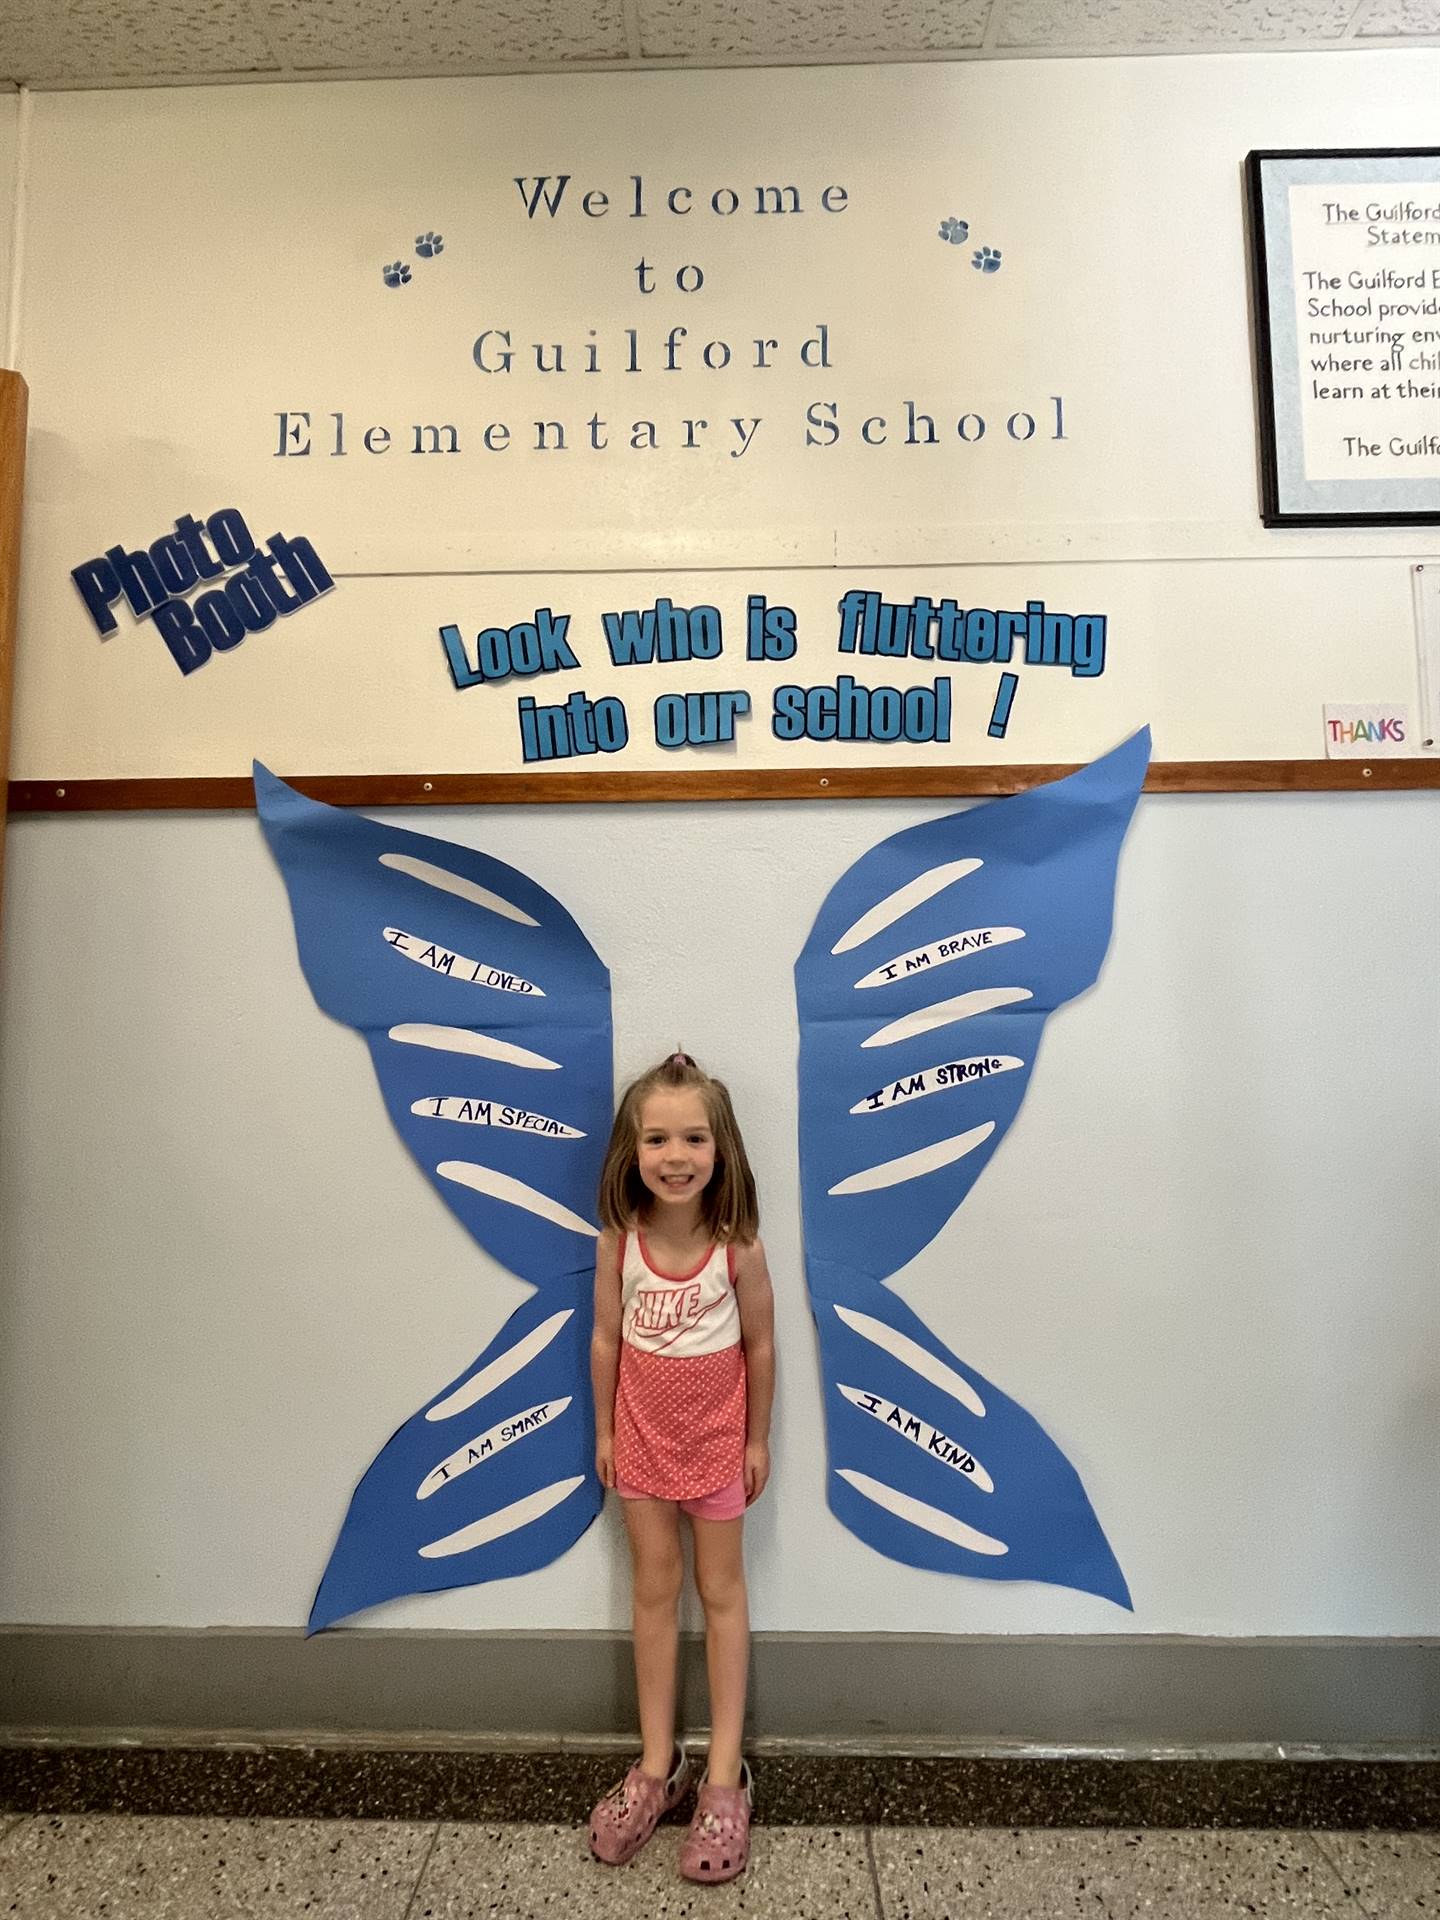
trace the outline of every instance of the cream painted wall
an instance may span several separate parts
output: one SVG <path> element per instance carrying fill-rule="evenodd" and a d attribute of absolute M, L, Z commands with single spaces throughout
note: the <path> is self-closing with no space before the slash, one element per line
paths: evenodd
<path fill-rule="evenodd" d="M 512 769 L 520 763 L 515 694 L 630 693 L 632 744 L 608 768 L 674 761 L 648 741 L 651 701 L 705 674 L 608 667 L 597 617 L 655 596 L 719 604 L 728 626 L 721 684 L 755 686 L 741 754 L 750 765 L 833 759 L 834 744 L 787 746 L 771 738 L 767 676 L 738 667 L 745 594 L 761 590 L 801 615 L 794 681 L 929 681 L 934 663 L 837 658 L 835 600 L 852 585 L 1004 608 L 1030 599 L 1111 617 L 1103 680 L 1025 668 L 1006 739 L 986 735 L 998 669 L 960 666 L 950 759 L 1080 760 L 1148 719 L 1160 758 L 1300 757 L 1320 750 L 1323 702 L 1415 699 L 1409 563 L 1435 548 L 1420 529 L 1263 530 L 1259 523 L 1240 163 L 1250 147 L 1420 144 L 1432 138 L 1440 54 L 1407 52 L 1006 62 L 40 95 L 33 107 L 20 362 L 32 386 L 32 460 L 14 768 L 25 779 L 243 772 L 257 749 L 285 771 Z M 98 639 L 69 571 L 117 543 L 136 548 L 225 504 L 240 508 L 256 535 L 308 533 L 341 581 L 336 593 L 182 678 L 149 622 Z M 530 620 L 540 605 L 571 612 L 581 673 L 456 693 L 436 633 Z M 657 198 L 675 181 L 697 192 L 779 178 L 804 190 L 801 216 L 665 214 Z M 680 418 L 764 420 L 746 455 L 679 446 Z M 936 230 L 953 213 L 1002 246 L 1002 270 L 981 275 Z M 527 219 L 515 181 L 573 175 L 563 213 Z M 478 370 L 473 341 L 503 328 L 518 354 L 508 376 Z M 807 406 L 834 401 L 844 439 L 806 447 Z M 414 456 L 413 426 L 455 424 L 460 451 Z M 562 340 L 570 356 L 564 375 L 526 367 L 526 342 Z M 940 423 L 936 447 L 902 445 L 906 400 Z M 309 455 L 279 457 L 280 416 L 307 412 Z M 833 367 L 801 367 L 798 343 L 827 323 Z M 565 452 L 534 450 L 534 420 L 569 422 Z M 710 336 L 738 346 L 735 365 L 705 373 L 699 353 Z M 659 424 L 654 453 L 621 444 L 637 415 Z M 764 372 L 739 364 L 755 334 L 780 343 Z M 577 212 L 574 195 L 600 187 L 614 202 L 599 219 Z M 432 224 L 446 236 L 440 257 L 418 258 L 412 236 Z M 666 277 L 687 262 L 706 271 L 704 289 L 684 294 Z M 844 748 L 851 762 L 895 762 L 905 748 Z M 862 448 L 860 420 L 885 415 L 888 443 Z M 668 374 L 661 341 L 682 328 L 685 362 Z M 380 267 L 404 255 L 412 282 L 388 290 Z M 627 210 L 631 172 L 648 182 L 644 218 Z M 608 448 L 589 450 L 583 421 L 606 418 Z M 1040 424 L 1023 445 L 1002 426 L 1021 413 Z M 1050 395 L 1064 399 L 1064 441 L 1050 438 Z M 645 364 L 626 372 L 623 339 L 633 326 Z M 988 422 L 974 445 L 957 437 L 957 416 Z M 347 420 L 344 454 L 332 453 L 332 409 Z M 493 422 L 510 433 L 504 452 L 483 449 Z M 817 208 L 838 182 L 846 210 Z M 641 254 L 656 286 L 637 291 Z"/>
<path fill-rule="evenodd" d="M 819 1400 L 797 1239 L 790 964 L 829 881 L 867 844 L 936 809 L 912 804 L 475 812 L 408 820 L 528 867 L 575 911 L 615 973 L 620 1072 L 682 1036 L 732 1081 L 756 1149 L 782 1306 L 776 1485 L 751 1527 L 756 1622 L 774 1630 L 1396 1634 L 1440 1633 L 1440 1547 L 1433 1524 L 1440 1129 L 1440 821 L 1433 797 L 1147 799 L 1123 862 L 1115 949 L 1097 991 L 1055 1019 L 1024 1115 L 960 1217 L 905 1276 L 904 1291 L 951 1345 L 1047 1423 L 1080 1467 L 1137 1597 L 1135 1616 L 1057 1589 L 947 1580 L 895 1567 L 851 1541 L 824 1510 Z M 11 825 L 0 1061 L 0 1619 L 26 1622 L 298 1625 L 353 1483 L 387 1433 L 487 1342 L 517 1295 L 435 1201 L 388 1128 L 361 1043 L 317 1014 L 297 971 L 284 894 L 251 818 L 115 816 Z M 1224 308 L 1176 317 L 1201 336 L 1219 326 L 1232 381 L 1214 405 L 1219 453 L 1156 433 L 1150 455 L 1166 537 L 1137 521 L 1128 592 L 1160 618 L 1177 573 L 1209 570 L 1192 604 L 1269 606 L 1256 669 L 1288 728 L 1343 665 L 1330 697 L 1385 698 L 1361 624 L 1394 662 L 1407 535 L 1285 537 L 1286 561 L 1256 561 L 1244 323 L 1237 307 L 1238 181 L 1227 172 Z M 1140 278 L 1150 249 L 1175 244 L 1160 220 L 1111 231 L 1155 155 L 1134 134 L 1166 89 L 1207 87 L 1205 141 L 1239 158 L 1248 145 L 1389 143 L 1430 132 L 1428 55 L 1372 55 L 969 66 L 965 86 L 1057 100 L 1086 135 L 1100 232 Z M 91 407 L 113 406 L 115 369 L 36 330 L 28 294 L 21 364 L 36 390 L 21 742 L 103 725 L 102 679 L 51 672 L 64 653 L 50 573 L 74 557 L 57 530 Z M 622 1623 L 626 1580 L 613 1514 L 560 1564 L 529 1580 L 393 1606 L 376 1624 L 577 1627 Z M 51 145 L 67 126 L 125 168 L 142 162 L 117 133 L 196 111 L 231 125 L 412 99 L 402 90 L 246 89 L 38 100 Z M 1160 650 L 1131 648 L 1080 729 L 1095 750 L 1159 697 Z M 1174 549 L 1191 480 L 1235 547 L 1223 566 Z M 185 460 L 163 439 L 110 463 L 104 487 L 189 481 Z M 615 888 L 679 843 L 688 855 L 674 896 L 661 901 Z M 1209 659 L 1238 752 L 1257 752 L 1224 641 Z M 313 663 L 285 682 L 285 701 L 326 711 Z M 576 98 L 624 102 L 629 81 L 566 80 Z M 243 681 L 244 651 L 214 688 L 178 688 L 221 704 Z M 54 160 L 37 163 L 33 209 L 57 204 Z M 265 721 L 287 759 L 289 714 L 272 698 Z M 1173 740 L 1191 742 L 1207 722 L 1176 708 Z M 1082 686 L 1054 714 L 1057 730 L 1080 725 Z M 342 1123 L 317 1143 L 309 1123 L 321 1106 Z M 166 737 L 181 737 L 181 708 L 166 697 Z"/>
<path fill-rule="evenodd" d="M 0 93 L 0 316 L 8 313 L 10 293 L 18 153 L 19 97 L 15 92 Z M 3 340 L 0 340 L 0 363 L 6 364 Z"/>

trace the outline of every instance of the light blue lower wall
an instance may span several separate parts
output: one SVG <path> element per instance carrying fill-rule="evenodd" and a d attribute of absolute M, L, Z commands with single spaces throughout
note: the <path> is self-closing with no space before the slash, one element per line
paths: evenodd
<path fill-rule="evenodd" d="M 941 1578 L 894 1566 L 853 1542 L 828 1516 L 814 1351 L 798 1251 L 790 968 L 818 900 L 864 846 L 942 806 L 898 803 L 504 810 L 407 816 L 405 824 L 485 845 L 564 897 L 612 968 L 621 1073 L 680 1042 L 730 1080 L 758 1168 L 780 1304 L 775 1485 L 747 1529 L 756 1627 L 792 1634 L 1412 1638 L 1440 1633 L 1440 1535 L 1433 1525 L 1440 1226 L 1440 809 L 1431 795 L 1146 798 L 1122 862 L 1115 944 L 1097 990 L 1051 1022 L 1024 1115 L 960 1215 L 898 1285 L 950 1344 L 1039 1416 L 1078 1464 L 1132 1586 L 1136 1614 L 1056 1589 Z M 0 1621 L 68 1628 L 293 1628 L 301 1622 L 352 1484 L 389 1431 L 479 1352 L 518 1294 L 444 1213 L 389 1131 L 360 1041 L 317 1013 L 299 977 L 282 889 L 250 816 L 112 816 L 11 823 L 0 1038 Z M 610 1514 L 561 1563 L 528 1579 L 398 1605 L 368 1624 L 399 1629 L 616 1633 L 626 1622 L 628 1574 Z"/>

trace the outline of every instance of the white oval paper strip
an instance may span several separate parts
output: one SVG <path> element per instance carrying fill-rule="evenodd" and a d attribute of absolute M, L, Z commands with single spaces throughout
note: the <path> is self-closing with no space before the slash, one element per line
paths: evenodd
<path fill-rule="evenodd" d="M 439 1402 L 427 1409 L 426 1419 L 433 1422 L 452 1417 L 474 1404 L 518 1373 L 546 1348 L 573 1315 L 574 1309 L 565 1309 L 550 1316 Z"/>
<path fill-rule="evenodd" d="M 386 853 L 378 856 L 380 864 L 405 874 L 417 880 L 529 927 L 538 927 L 540 923 L 530 915 L 501 896 L 477 883 L 459 876 L 436 864 L 404 854 Z"/>
<path fill-rule="evenodd" d="M 1009 1552 L 1006 1543 L 966 1525 L 948 1514 L 864 1474 L 851 1469 L 839 1468 L 837 1473 L 867 1499 L 911 1524 L 970 1551 L 989 1556 L 1001 1556 Z"/>
<path fill-rule="evenodd" d="M 997 987 L 976 990 L 917 1010 L 878 1030 L 861 1042 L 862 1047 L 869 1048 L 892 1045 L 944 1026 L 1006 1006 L 1032 1000 L 1032 990 L 1015 987 Z"/>
<path fill-rule="evenodd" d="M 991 1076 L 1023 1067 L 1025 1063 L 1021 1057 L 1009 1055 L 981 1055 L 939 1064 L 915 1074 L 902 1076 L 867 1096 L 848 1110 L 853 1114 L 887 1111 L 894 1106 L 962 1085 L 972 1085 Z"/>
<path fill-rule="evenodd" d="M 995 1130 L 995 1123 L 990 1121 L 957 1135 L 855 1173 L 831 1186 L 828 1191 L 833 1197 L 874 1191 L 922 1177 L 951 1164 L 978 1148 Z"/>
<path fill-rule="evenodd" d="M 892 960 L 881 964 L 854 984 L 857 991 L 880 987 L 978 952 L 983 952 L 1025 937 L 1024 930 L 1016 927 L 987 927 L 963 931 L 899 955 Z"/>
<path fill-rule="evenodd" d="M 481 1098 L 436 1095 L 423 1097 L 411 1103 L 411 1114 L 465 1124 L 495 1127 L 505 1130 L 526 1132 L 552 1138 L 581 1139 L 586 1137 L 585 1133 L 548 1116 Z"/>
<path fill-rule="evenodd" d="M 917 876 L 876 903 L 844 932 L 831 949 L 832 955 L 839 955 L 861 945 L 956 881 L 979 869 L 983 863 L 979 858 L 965 858 L 936 866 Z"/>
<path fill-rule="evenodd" d="M 487 1059 L 528 1069 L 543 1070 L 561 1070 L 559 1062 L 520 1046 L 468 1028 L 425 1023 L 402 1023 L 388 1028 L 388 1038 L 399 1043 L 423 1046 L 437 1050 Z"/>
<path fill-rule="evenodd" d="M 838 1392 L 853 1404 L 929 1455 L 955 1471 L 984 1493 L 994 1493 L 994 1483 L 990 1475 L 968 1450 L 942 1431 L 888 1398 L 836 1382 Z"/>
<path fill-rule="evenodd" d="M 465 1552 L 516 1531 L 541 1518 L 585 1483 L 584 1476 L 575 1476 L 552 1484 L 470 1525 L 418 1548 L 420 1556 L 429 1559 L 446 1557 Z"/>
<path fill-rule="evenodd" d="M 833 1311 L 843 1324 L 958 1401 L 977 1417 L 985 1417 L 985 1405 L 976 1389 L 961 1375 L 917 1342 L 873 1316 L 836 1304 Z"/>
<path fill-rule="evenodd" d="M 440 1176 L 504 1203 L 521 1208 L 553 1224 L 598 1239 L 598 1229 L 552 1197 L 511 1176 L 482 1164 L 462 1161 L 446 1161 L 437 1166 L 436 1171 Z"/>
<path fill-rule="evenodd" d="M 450 979 L 500 991 L 545 998 L 542 988 L 522 976 L 468 957 L 395 927 L 385 927 L 382 934 L 389 947 L 415 962 Z"/>
<path fill-rule="evenodd" d="M 498 1423 L 453 1452 L 427 1475 L 416 1490 L 416 1499 L 426 1499 L 452 1480 L 550 1424 L 572 1404 L 572 1395 L 557 1400 L 541 1403 Z"/>

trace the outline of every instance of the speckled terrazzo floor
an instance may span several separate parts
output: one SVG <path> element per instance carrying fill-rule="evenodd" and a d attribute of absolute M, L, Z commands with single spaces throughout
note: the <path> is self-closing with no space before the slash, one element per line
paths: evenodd
<path fill-rule="evenodd" d="M 906 1827 L 1197 1828 L 1415 1831 L 1440 1829 L 1440 1755 L 1421 1759 L 1303 1758 L 1131 1758 L 1094 1756 L 878 1755 L 767 1750 L 752 1757 L 767 1826 Z M 89 1745 L 16 1739 L 0 1742 L 0 1815 L 34 1813 L 479 1823 L 576 1824 L 634 1756 L 620 1750 L 572 1748 L 557 1750 L 315 1746 L 299 1744 Z"/>
<path fill-rule="evenodd" d="M 1311 1920 L 1403 1920 L 1440 1913 L 1440 1836 L 1434 1833 L 862 1826 L 757 1828 L 752 1866 L 743 1880 L 725 1889 L 693 1889 L 675 1875 L 683 1828 L 667 1824 L 632 1866 L 616 1871 L 594 1865 L 574 1825 L 39 1814 L 0 1817 L 0 1914 L 29 1920 L 279 1920 L 280 1915 L 332 1920 L 581 1920 L 681 1920 L 682 1916 L 749 1914 L 760 1920 L 1223 1920 L 1292 1915 Z"/>

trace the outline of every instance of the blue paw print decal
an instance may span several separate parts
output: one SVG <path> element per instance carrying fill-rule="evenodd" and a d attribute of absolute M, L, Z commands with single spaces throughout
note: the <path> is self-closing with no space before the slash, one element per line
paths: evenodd
<path fill-rule="evenodd" d="M 999 249 L 988 246 L 982 246 L 972 254 L 972 268 L 985 273 L 992 273 L 998 271 L 1001 265 L 1001 253 Z"/>
<path fill-rule="evenodd" d="M 941 239 L 951 244 L 958 245 L 964 242 L 969 233 L 969 222 L 954 216 L 943 219 L 938 231 Z"/>
<path fill-rule="evenodd" d="M 411 279 L 411 268 L 406 263 L 398 261 L 382 267 L 382 277 L 386 286 L 392 288 L 400 287 Z"/>
<path fill-rule="evenodd" d="M 428 231 L 416 236 L 415 249 L 420 258 L 429 259 L 443 251 L 443 235 Z"/>

